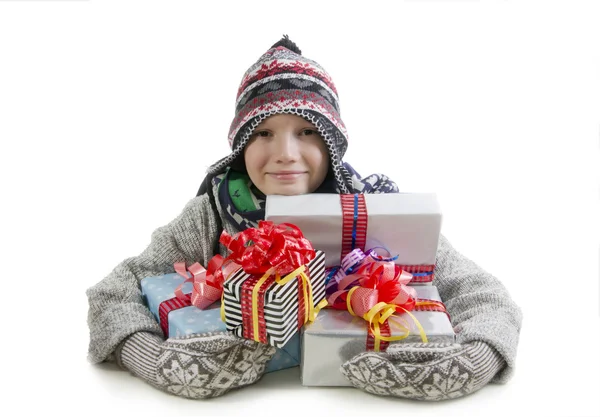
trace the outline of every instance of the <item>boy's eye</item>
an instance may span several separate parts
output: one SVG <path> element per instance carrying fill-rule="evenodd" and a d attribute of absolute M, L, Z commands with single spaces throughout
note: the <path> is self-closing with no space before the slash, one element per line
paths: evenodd
<path fill-rule="evenodd" d="M 266 138 L 271 136 L 271 132 L 264 130 L 260 130 L 262 131 L 255 131 L 253 134 L 254 137 L 262 137 Z M 308 128 L 301 130 L 300 134 L 308 136 L 309 135 L 317 135 L 319 134 L 316 130 Z"/>
<path fill-rule="evenodd" d="M 307 135 L 317 134 L 317 132 L 315 130 L 311 129 L 303 129 L 302 132 L 302 134 Z"/>

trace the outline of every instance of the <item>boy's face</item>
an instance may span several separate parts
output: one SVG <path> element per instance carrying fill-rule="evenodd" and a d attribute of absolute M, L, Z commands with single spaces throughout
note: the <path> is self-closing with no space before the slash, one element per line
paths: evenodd
<path fill-rule="evenodd" d="M 284 114 L 270 116 L 257 126 L 248 144 L 245 148 L 244 158 L 247 171 L 254 185 L 266 195 L 296 195 L 310 193 L 316 190 L 322 183 L 327 175 L 329 163 L 329 154 L 325 143 L 315 127 L 309 122 L 300 116 Z"/>

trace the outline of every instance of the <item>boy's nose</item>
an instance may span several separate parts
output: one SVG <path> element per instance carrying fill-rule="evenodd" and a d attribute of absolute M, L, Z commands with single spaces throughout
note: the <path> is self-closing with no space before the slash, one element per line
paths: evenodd
<path fill-rule="evenodd" d="M 276 155 L 278 162 L 292 162 L 298 160 L 298 148 L 297 139 L 293 133 L 288 133 L 280 135 L 276 143 Z"/>

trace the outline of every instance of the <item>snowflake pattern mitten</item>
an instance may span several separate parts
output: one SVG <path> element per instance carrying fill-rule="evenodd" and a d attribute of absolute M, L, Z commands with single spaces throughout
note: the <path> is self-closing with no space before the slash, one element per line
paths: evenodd
<path fill-rule="evenodd" d="M 492 348 L 482 341 L 476 341 L 466 345 L 438 343 L 395 344 L 390 346 L 385 353 L 373 352 L 361 353 L 342 365 L 341 371 L 354 387 L 376 395 L 401 397 L 411 399 L 436 401 L 460 397 L 476 391 L 486 385 L 505 364 L 504 359 Z"/>
<path fill-rule="evenodd" d="M 221 332 L 177 338 L 170 338 L 165 341 L 155 334 L 140 332 L 132 335 L 120 347 L 116 356 L 121 367 L 128 369 L 134 374 L 157 388 L 175 395 L 195 399 L 208 398 L 221 396 L 233 389 L 243 387 L 257 382 L 264 374 L 266 363 L 275 355 L 275 347 Z"/>

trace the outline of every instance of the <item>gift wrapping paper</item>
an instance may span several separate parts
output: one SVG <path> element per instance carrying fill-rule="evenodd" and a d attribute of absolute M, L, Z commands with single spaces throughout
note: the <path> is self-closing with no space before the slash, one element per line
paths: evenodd
<path fill-rule="evenodd" d="M 206 309 L 202 310 L 194 306 L 183 307 L 172 311 L 168 314 L 168 337 L 177 337 L 195 334 L 202 334 L 210 332 L 227 332 L 226 325 L 222 320 L 220 313 L 220 302 L 216 302 Z M 184 282 L 185 278 L 176 273 L 146 278 L 141 281 L 143 299 L 156 319 L 160 324 L 159 311 L 160 304 L 175 297 L 174 290 Z M 267 363 L 266 372 L 271 372 L 298 366 L 300 357 L 300 335 L 296 333 L 283 348 L 277 348 L 275 356 Z M 182 288 L 184 293 L 190 293 L 192 289 L 192 282 L 186 282 Z"/>
<path fill-rule="evenodd" d="M 435 194 L 429 193 L 395 193 L 393 194 L 358 194 L 365 201 L 360 206 L 366 211 L 365 221 L 360 219 L 361 210 L 357 210 L 358 222 L 352 223 L 353 219 L 343 215 L 341 196 L 337 194 L 310 194 L 294 196 L 267 195 L 265 218 L 276 223 L 287 222 L 292 223 L 299 227 L 305 237 L 313 244 L 314 248 L 326 252 L 325 267 L 339 266 L 343 255 L 352 249 L 350 240 L 343 241 L 342 236 L 350 234 L 343 229 L 354 227 L 357 232 L 352 236 L 359 248 L 364 251 L 378 247 L 386 247 L 390 256 L 397 256 L 394 262 L 400 265 L 435 265 L 442 219 L 441 209 Z M 377 249 L 378 255 L 387 256 L 388 252 Z M 343 211 L 352 211 L 352 207 Z"/>
<path fill-rule="evenodd" d="M 340 366 L 358 354 L 366 351 L 368 336 L 368 324 L 365 319 L 351 315 L 348 311 L 328 309 L 323 309 L 319 314 L 314 322 L 306 325 L 303 330 L 302 343 L 301 377 L 303 386 L 351 386 L 340 371 Z M 436 311 L 414 311 L 410 313 L 417 319 L 423 328 L 429 342 L 455 342 L 455 334 L 447 313 Z M 403 325 L 409 324 L 410 334 L 407 338 L 398 341 L 390 342 L 388 344 L 422 342 L 418 330 L 412 319 L 406 314 L 402 314 Z M 441 301 L 437 288 L 433 286 L 416 286 L 417 298 Z M 390 318 L 390 329 L 392 337 L 405 333 L 395 328 L 394 322 L 399 323 L 396 318 Z"/>
<path fill-rule="evenodd" d="M 283 347 L 297 334 L 304 323 L 304 315 L 307 310 L 304 305 L 305 298 L 302 279 L 295 278 L 283 285 L 276 284 L 274 278 L 264 284 L 264 295 L 259 298 L 259 330 L 263 343 L 267 343 L 277 347 Z M 238 336 L 251 338 L 248 334 L 248 328 L 244 324 L 250 311 L 245 293 L 256 284 L 260 277 L 251 275 L 242 270 L 237 270 L 224 284 L 224 293 L 223 297 L 225 318 L 228 330 Z M 317 250 L 315 258 L 306 265 L 309 279 L 312 289 L 313 306 L 317 306 L 325 297 L 325 286 L 324 253 Z"/>

